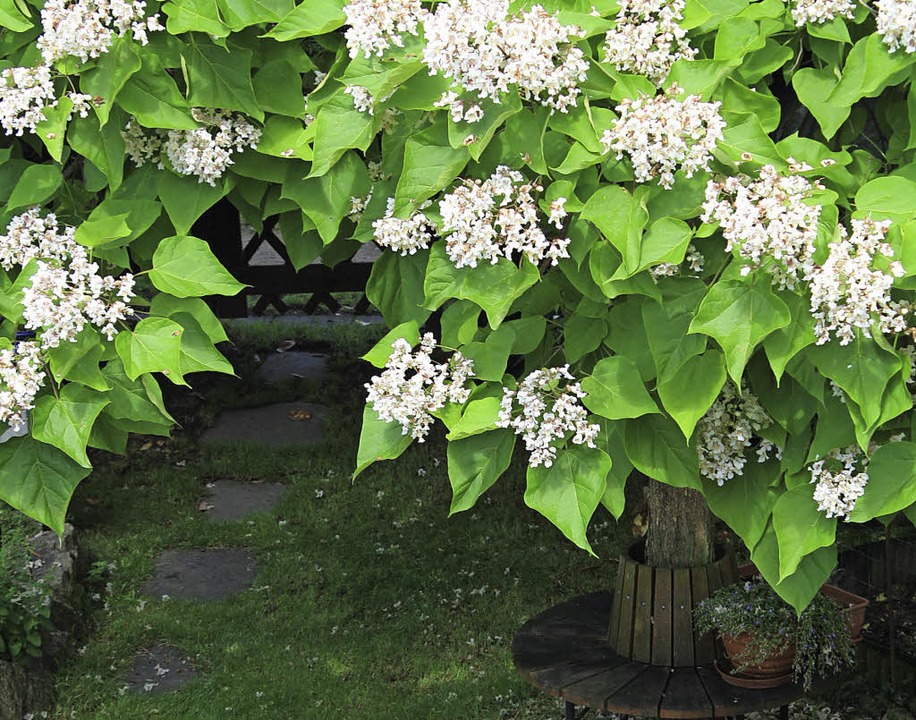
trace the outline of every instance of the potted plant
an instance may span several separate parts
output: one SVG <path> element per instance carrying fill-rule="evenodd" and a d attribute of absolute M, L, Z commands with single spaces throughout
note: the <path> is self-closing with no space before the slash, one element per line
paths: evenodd
<path fill-rule="evenodd" d="M 724 679 L 735 684 L 761 682 L 770 686 L 787 682 L 793 677 L 808 691 L 815 677 L 834 674 L 854 662 L 853 644 L 842 606 L 826 594 L 817 594 L 805 610 L 799 615 L 760 577 L 721 588 L 696 606 L 694 614 L 694 624 L 698 632 L 714 631 L 721 637 L 725 653 L 732 666 L 730 672 L 720 671 Z"/>

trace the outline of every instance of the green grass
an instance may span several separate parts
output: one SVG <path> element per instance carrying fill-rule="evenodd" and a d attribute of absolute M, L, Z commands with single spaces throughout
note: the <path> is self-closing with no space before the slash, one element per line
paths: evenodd
<path fill-rule="evenodd" d="M 99 457 L 94 474 L 79 487 L 72 512 L 94 560 L 110 564 L 109 585 L 93 611 L 85 648 L 62 663 L 53 718 L 135 718 L 382 719 L 427 718 L 555 718 L 561 715 L 557 702 L 530 688 L 512 669 L 511 636 L 527 618 L 568 596 L 611 587 L 616 569 L 612 560 L 629 537 L 602 509 L 591 527 L 599 560 L 570 545 L 551 524 L 523 505 L 524 468 L 518 465 L 470 511 L 448 518 L 450 495 L 442 437 L 412 447 L 399 461 L 377 465 L 351 483 L 366 369 L 352 360 L 375 343 L 381 329 L 357 326 L 236 326 L 234 355 L 245 378 L 252 353 L 269 351 L 279 340 L 294 339 L 304 345 L 321 341 L 334 353 L 335 380 L 320 383 L 299 380 L 274 389 L 252 380 L 204 380 L 189 394 L 172 397 L 184 429 L 162 445 L 137 440 L 128 458 Z M 260 565 L 254 587 L 232 599 L 212 604 L 140 598 L 138 588 L 150 572 L 157 553 L 167 547 L 251 547 Z M 313 400 L 332 405 L 323 445 L 279 452 L 244 444 L 204 450 L 195 438 L 219 407 L 261 403 L 279 399 Z M 275 512 L 237 523 L 209 523 L 196 509 L 206 482 L 216 479 L 266 480 L 289 484 L 287 494 Z M 123 693 L 124 679 L 137 649 L 170 642 L 191 657 L 202 674 L 178 693 Z"/>

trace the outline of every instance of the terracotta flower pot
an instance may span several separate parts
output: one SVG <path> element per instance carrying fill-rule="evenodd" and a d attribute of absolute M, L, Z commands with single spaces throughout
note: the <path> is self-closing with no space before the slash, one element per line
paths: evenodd
<path fill-rule="evenodd" d="M 727 656 L 735 668 L 740 668 L 739 672 L 746 677 L 766 679 L 785 676 L 787 683 L 791 678 L 792 666 L 796 653 L 794 643 L 781 652 L 772 654 L 759 663 L 745 666 L 741 659 L 751 640 L 751 636 L 747 633 L 742 633 L 736 636 L 723 635 L 721 639 Z"/>

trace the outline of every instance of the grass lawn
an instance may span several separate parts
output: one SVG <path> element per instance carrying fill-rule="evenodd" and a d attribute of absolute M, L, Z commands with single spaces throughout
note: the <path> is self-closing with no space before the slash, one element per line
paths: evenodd
<path fill-rule="evenodd" d="M 519 464 L 470 511 L 448 518 L 450 494 L 442 436 L 414 446 L 399 460 L 375 466 L 351 483 L 368 365 L 355 360 L 382 334 L 380 328 L 348 325 L 316 327 L 273 324 L 235 325 L 232 358 L 242 378 L 200 379 L 193 393 L 176 393 L 172 405 L 183 428 L 162 444 L 138 438 L 127 458 L 98 455 L 94 474 L 79 486 L 72 514 L 101 577 L 85 645 L 63 663 L 54 718 L 130 720 L 136 718 L 348 718 L 376 720 L 414 718 L 557 718 L 563 715 L 557 702 L 538 693 L 515 674 L 510 655 L 511 636 L 528 617 L 570 595 L 612 587 L 617 552 L 630 541 L 628 523 L 618 524 L 602 509 L 592 524 L 592 542 L 599 560 L 574 547 L 548 522 L 523 505 L 524 467 Z M 150 572 L 157 553 L 167 547 L 250 547 L 260 563 L 255 587 L 229 600 L 208 604 L 141 597 L 137 589 Z M 196 438 L 220 408 L 262 404 L 276 400 L 308 400 L 330 406 L 324 444 L 282 451 L 249 445 L 202 448 Z M 196 508 L 207 482 L 220 479 L 284 482 L 289 488 L 277 511 L 237 523 L 210 523 Z M 265 355 L 282 339 L 324 343 L 333 358 L 330 382 L 299 380 L 270 388 L 252 377 L 255 354 Z M 194 661 L 200 676 L 178 693 L 124 692 L 124 679 L 136 651 L 162 642 L 177 646 Z"/>

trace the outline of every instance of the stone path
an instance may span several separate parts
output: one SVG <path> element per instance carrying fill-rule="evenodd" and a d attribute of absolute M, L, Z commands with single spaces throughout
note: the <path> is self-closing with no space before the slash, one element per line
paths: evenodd
<path fill-rule="evenodd" d="M 269 511 L 277 505 L 286 490 L 286 486 L 278 483 L 251 483 L 220 480 L 208 485 L 207 496 L 200 507 L 209 521 L 240 521 L 252 513 Z"/>
<path fill-rule="evenodd" d="M 164 551 L 157 560 L 152 577 L 141 586 L 141 593 L 157 599 L 192 600 L 207 602 L 223 600 L 251 587 L 256 573 L 256 562 L 250 551 L 244 548 L 210 548 L 206 549 L 172 549 Z"/>
<path fill-rule="evenodd" d="M 308 445 L 319 442 L 323 439 L 325 408 L 318 404 L 299 402 L 285 402 L 258 408 L 226 411 L 219 415 L 214 426 L 205 432 L 201 439 L 204 444 L 212 444 L 230 442 L 249 442 L 275 447 L 288 447 Z"/>
<path fill-rule="evenodd" d="M 191 662 L 179 649 L 163 643 L 147 650 L 142 650 L 135 655 L 132 668 L 124 679 L 128 689 L 135 692 L 163 692 L 176 691 L 199 675 Z"/>
<path fill-rule="evenodd" d="M 259 374 L 266 382 L 280 382 L 295 378 L 301 378 L 313 380 L 322 380 L 328 376 L 328 359 L 326 355 L 320 353 L 299 351 L 287 351 L 282 353 L 278 352 L 268 356 L 264 362 L 259 368 Z"/>

